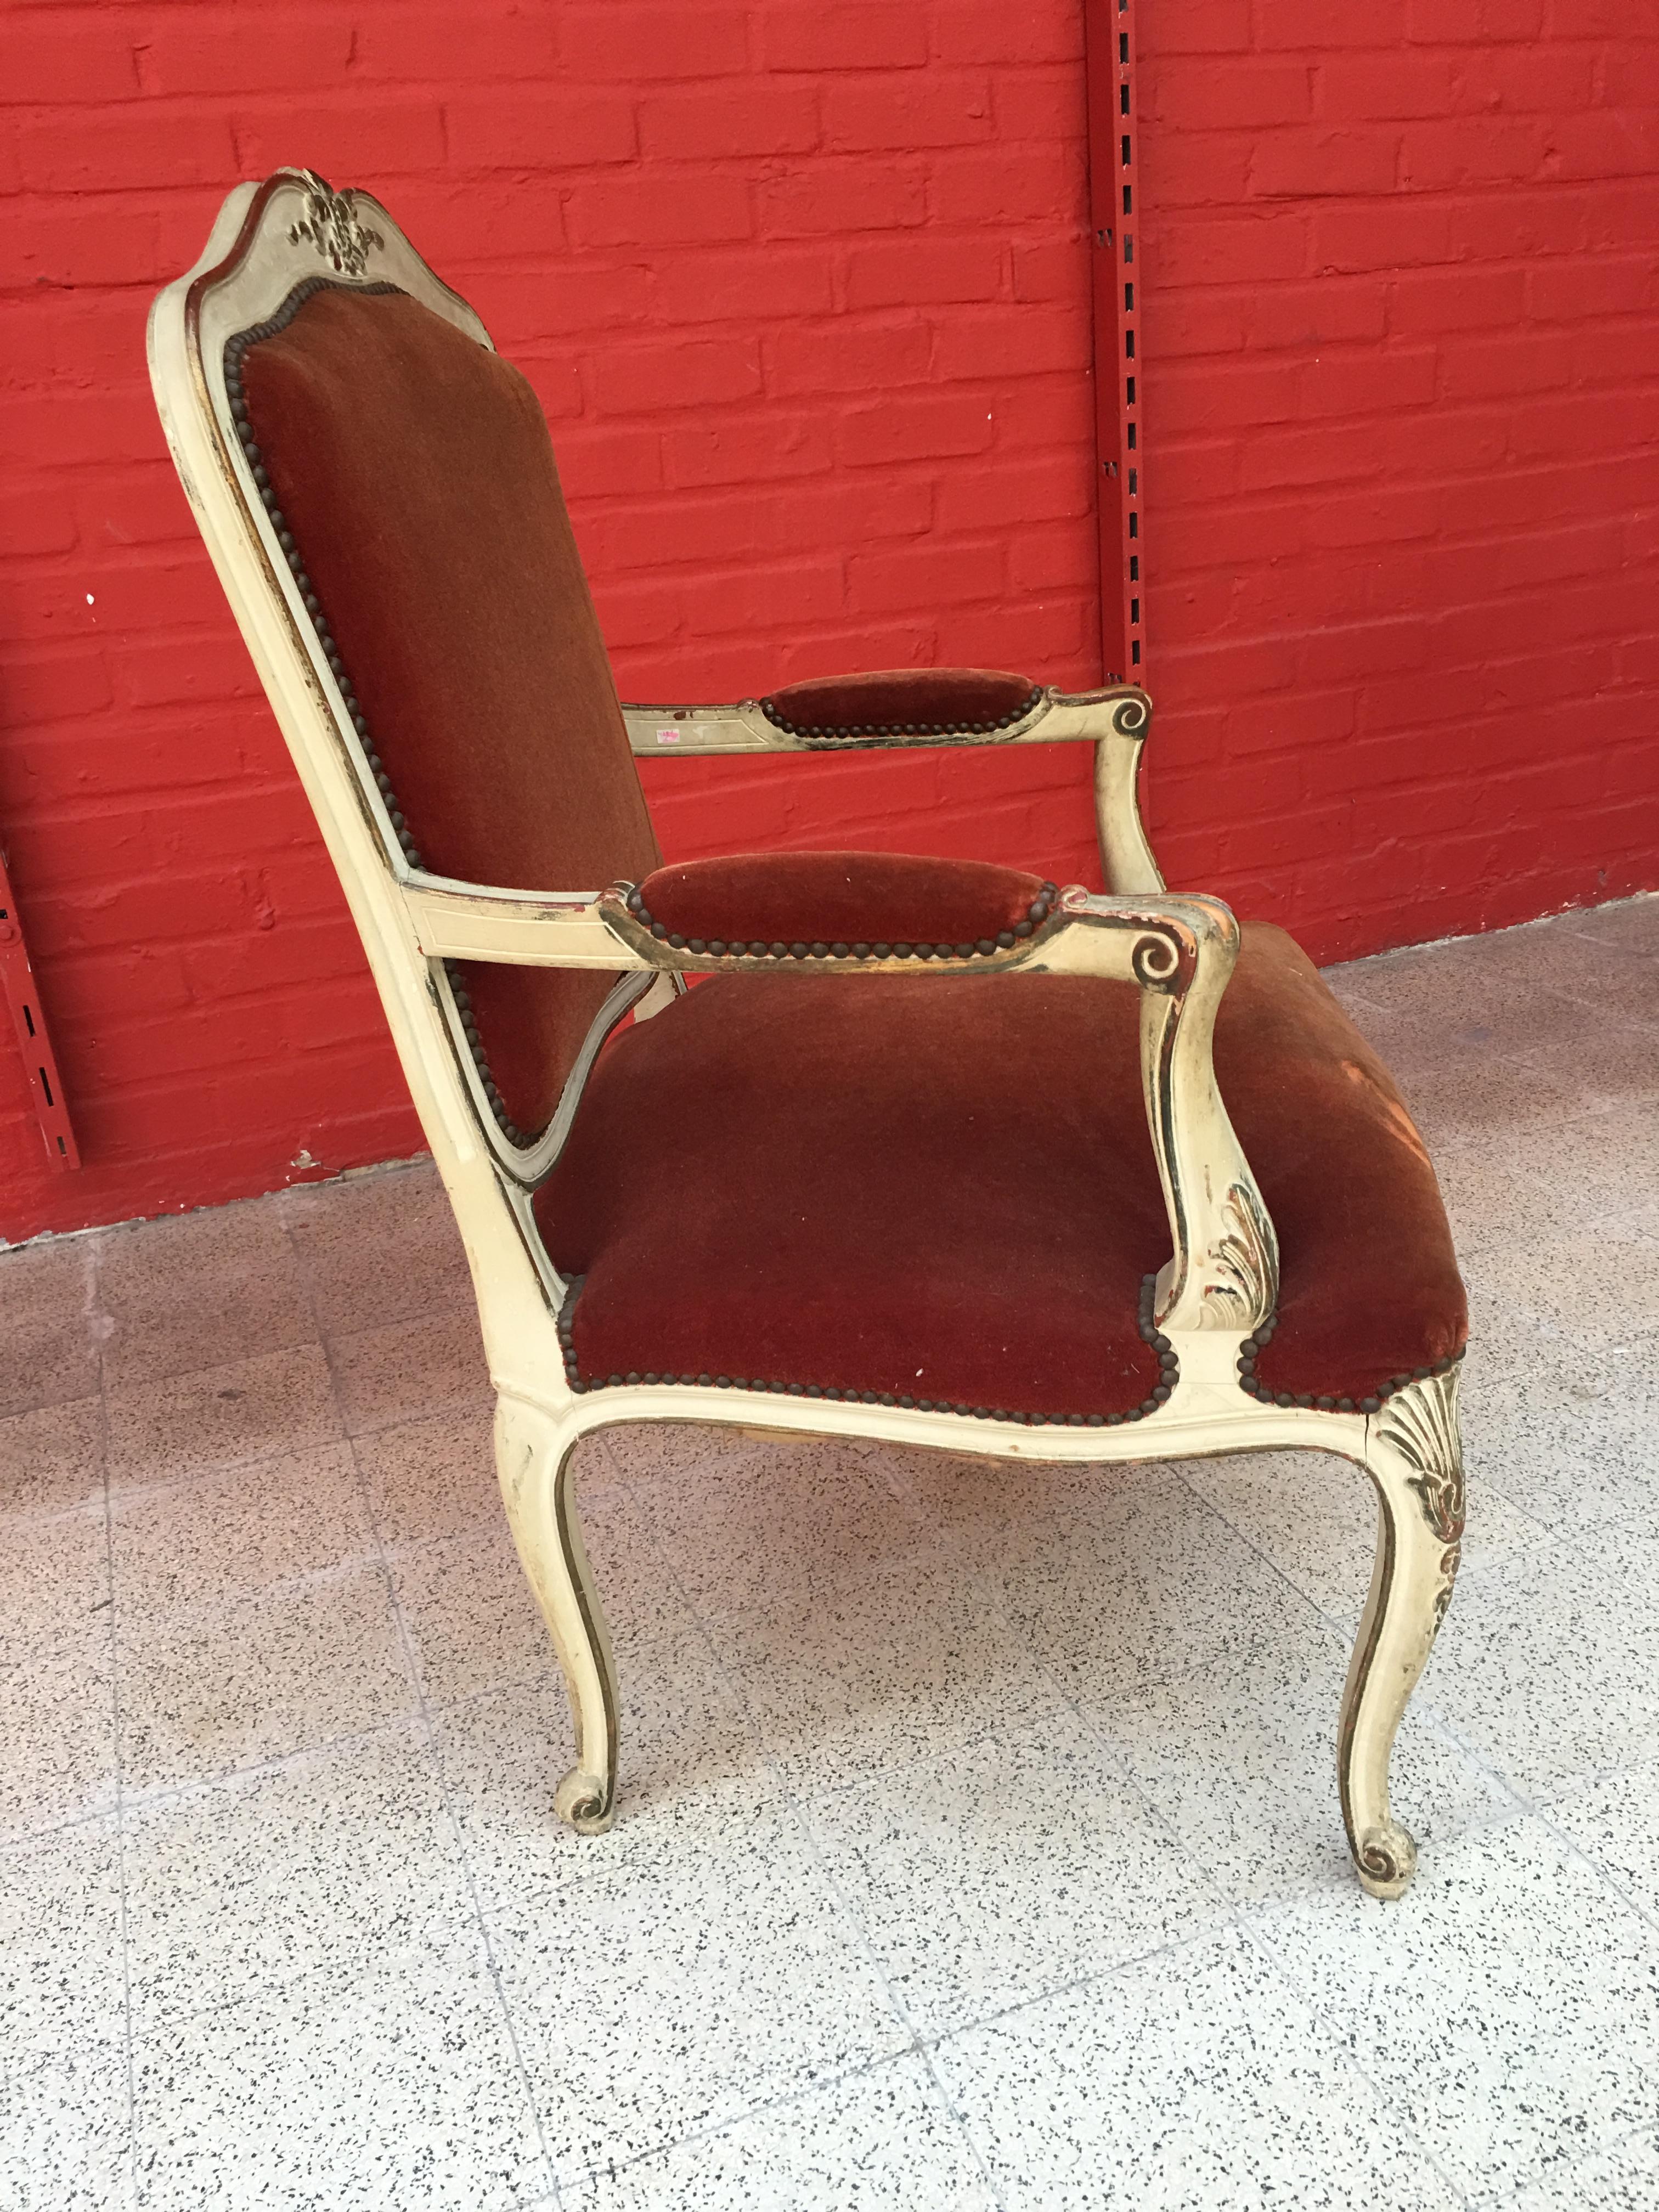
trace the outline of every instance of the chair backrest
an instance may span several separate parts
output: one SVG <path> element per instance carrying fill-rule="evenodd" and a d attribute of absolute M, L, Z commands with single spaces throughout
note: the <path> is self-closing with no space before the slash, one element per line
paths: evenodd
<path fill-rule="evenodd" d="M 233 475 L 245 469 L 326 676 L 339 737 L 380 803 L 380 826 L 410 862 L 438 874 L 521 889 L 585 892 L 647 873 L 659 858 L 539 406 L 526 380 L 495 355 L 481 325 L 426 269 L 378 204 L 358 194 L 337 194 L 308 173 L 283 172 L 245 196 L 236 243 L 212 270 L 200 264 L 183 307 L 187 350 L 211 412 L 220 395 Z M 544 1127 L 615 977 L 605 973 L 472 963 L 451 974 L 496 1121 L 522 1149 Z"/>

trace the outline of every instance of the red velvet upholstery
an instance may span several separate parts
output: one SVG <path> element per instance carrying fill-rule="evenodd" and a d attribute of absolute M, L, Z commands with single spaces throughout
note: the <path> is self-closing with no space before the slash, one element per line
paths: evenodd
<path fill-rule="evenodd" d="M 829 852 L 739 856 L 665 866 L 638 887 L 640 902 L 659 933 L 702 949 L 707 944 L 837 947 L 843 956 L 857 943 L 866 954 L 875 943 L 991 952 L 1000 935 L 1010 945 L 1047 916 L 1054 888 L 1022 872 L 985 863 L 890 854 Z"/>
<path fill-rule="evenodd" d="M 1027 678 L 1006 672 L 957 669 L 908 669 L 802 681 L 771 695 L 762 702 L 769 718 L 786 729 L 808 733 L 842 734 L 854 730 L 941 733 L 948 730 L 985 732 L 1018 720 L 1042 696 Z"/>
<path fill-rule="evenodd" d="M 287 526 L 292 532 L 424 865 L 469 880 L 532 890 L 589 890 L 649 872 L 659 857 L 562 500 L 544 419 L 530 386 L 508 365 L 410 297 L 327 287 L 313 293 L 283 326 L 250 346 L 242 373 L 248 413 Z M 472 963 L 467 975 L 485 1049 L 514 1120 L 531 1131 L 546 1121 L 611 975 Z"/>
<path fill-rule="evenodd" d="M 583 1377 L 705 1375 L 905 1395 L 1000 1411 L 1063 1416 L 1119 1413 L 1144 1401 L 1158 1371 L 1136 1325 L 1139 1284 L 1169 1255 L 1169 1231 L 1141 1104 L 1136 992 L 1129 986 L 1065 977 L 968 975 L 945 985 L 899 977 L 836 984 L 787 973 L 713 981 L 608 1045 L 592 1076 L 568 1146 L 536 1206 L 556 1265 L 586 1279 L 574 1314 L 575 1356 Z M 1463 1344 L 1464 1298 L 1432 1170 L 1393 1085 L 1305 958 L 1282 931 L 1251 925 L 1218 1022 L 1217 1062 L 1224 1096 L 1281 1235 L 1280 1325 L 1259 1367 L 1271 1388 L 1361 1399 L 1395 1373 L 1435 1364 Z"/>

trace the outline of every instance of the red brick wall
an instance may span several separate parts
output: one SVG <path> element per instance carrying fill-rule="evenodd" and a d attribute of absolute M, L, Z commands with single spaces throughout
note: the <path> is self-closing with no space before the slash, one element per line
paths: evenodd
<path fill-rule="evenodd" d="M 1659 12 L 1634 0 L 1139 0 L 1148 672 L 1160 710 L 1150 811 L 1167 873 L 1287 922 L 1324 957 L 1498 926 L 1659 883 Z"/>
<path fill-rule="evenodd" d="M 0 283 L 8 311 L 0 363 L 0 817 L 88 1165 L 78 1177 L 40 1167 L 19 1068 L 0 1042 L 0 1236 L 204 1203 L 411 1149 L 420 1141 L 336 891 L 162 453 L 141 360 L 148 296 L 193 259 L 228 185 L 294 159 L 377 191 L 532 377 L 546 405 L 625 695 L 712 697 L 854 665 L 977 659 L 1073 684 L 1097 672 L 1079 0 L 680 0 L 674 5 L 126 3 L 12 7 L 0 80 Z M 1139 0 L 1148 673 L 1162 704 L 1152 810 L 1171 878 L 1291 921 L 1322 954 L 1500 921 L 1651 881 L 1656 530 L 1653 235 L 1655 57 L 1635 4 L 1546 0 L 1404 1 Z M 687 761 L 648 771 L 666 850 L 840 842 L 980 853 L 1093 877 L 1085 763 L 1062 750 L 726 770 Z"/>

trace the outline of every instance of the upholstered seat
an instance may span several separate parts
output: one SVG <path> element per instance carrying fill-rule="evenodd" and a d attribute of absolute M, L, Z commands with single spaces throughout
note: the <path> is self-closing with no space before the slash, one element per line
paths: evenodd
<path fill-rule="evenodd" d="M 1389 1748 L 1451 1593 L 1464 1516 L 1456 1399 L 1465 1306 L 1434 1176 L 1399 1093 L 1307 960 L 1279 929 L 1240 926 L 1216 897 L 1166 890 L 1137 809 L 1151 700 L 1133 684 L 1066 694 L 1009 670 L 910 669 L 809 679 L 721 705 L 619 706 L 536 397 L 375 202 L 286 170 L 228 200 L 202 263 L 155 303 L 151 370 L 179 472 L 294 754 L 344 887 L 471 1262 L 496 1407 L 496 1460 L 508 1520 L 569 1683 L 578 1745 L 553 1803 L 584 1832 L 610 1823 L 618 1778 L 620 1693 L 573 1498 L 576 1444 L 607 1423 L 697 1420 L 1072 1464 L 1306 1448 L 1363 1465 L 1380 1504 L 1377 1560 L 1337 1729 L 1341 1813 L 1361 1881 L 1382 1896 L 1405 1889 L 1415 1848 L 1389 1802 Z M 766 854 L 663 865 L 634 758 L 1088 744 L 1105 891 L 1060 888 L 1027 869 L 889 854 Z"/>
<path fill-rule="evenodd" d="M 1096 978 L 965 978 L 930 992 L 894 979 L 834 988 L 810 976 L 715 979 L 611 1040 L 589 1080 L 568 1145 L 536 1205 L 555 1266 L 584 1279 L 574 1311 L 572 1370 L 584 1386 L 681 1379 L 833 1395 L 1102 1425 L 1139 1413 L 1164 1377 L 1139 1323 L 1142 1283 L 1166 1256 L 1169 1225 L 1142 1103 L 1136 991 Z M 1240 960 L 1218 1017 L 1214 1050 L 1224 1096 L 1279 1232 L 1281 1283 L 1279 1325 L 1257 1362 L 1263 1389 L 1352 1407 L 1456 1355 L 1465 1339 L 1464 1298 L 1432 1170 L 1395 1086 L 1305 957 L 1280 929 L 1246 924 Z"/>

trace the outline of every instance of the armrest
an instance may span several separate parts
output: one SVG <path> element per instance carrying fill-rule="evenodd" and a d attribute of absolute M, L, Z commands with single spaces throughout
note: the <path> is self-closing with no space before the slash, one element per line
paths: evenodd
<path fill-rule="evenodd" d="M 637 756 L 672 757 L 1089 741 L 1096 744 L 1095 784 L 1097 821 L 1105 878 L 1115 891 L 1161 892 L 1164 884 L 1141 823 L 1135 793 L 1140 751 L 1150 726 L 1151 701 L 1138 686 L 1119 685 L 1073 696 L 1030 685 L 1026 678 L 1002 671 L 904 670 L 801 683 L 761 699 L 707 707 L 624 705 L 622 710 L 631 748 Z"/>
<path fill-rule="evenodd" d="M 402 882 L 408 917 L 425 957 L 690 974 L 953 976 L 971 973 L 1086 975 L 1135 984 L 1141 993 L 1140 1054 L 1148 1123 L 1168 1211 L 1174 1254 L 1159 1275 L 1155 1312 L 1161 1328 L 1208 1336 L 1182 1352 L 1195 1379 L 1231 1384 L 1238 1335 L 1267 1320 L 1277 1301 L 1278 1259 L 1275 1231 L 1216 1085 L 1212 1050 L 1215 1014 L 1238 955 L 1239 926 L 1224 903 L 1202 896 L 1093 896 L 1074 886 L 1058 892 L 1019 872 L 986 866 L 845 854 L 770 856 L 656 872 L 656 900 L 683 897 L 713 926 L 715 897 L 844 897 L 865 902 L 873 928 L 878 899 L 945 895 L 946 875 L 961 877 L 952 896 L 1006 901 L 1035 884 L 1024 920 L 981 938 L 884 939 L 875 937 L 702 939 L 702 950 L 654 912 L 638 887 L 617 883 L 601 894 L 557 896 L 465 884 L 411 872 Z M 780 861 L 819 864 L 818 876 L 782 866 Z"/>
<path fill-rule="evenodd" d="M 810 852 L 734 856 L 660 867 L 626 896 L 628 911 L 659 944 L 726 957 L 981 959 L 1029 940 L 1047 919 L 1058 896 L 1056 887 L 1025 872 L 981 862 L 879 854 Z"/>
<path fill-rule="evenodd" d="M 920 746 L 1099 740 L 1115 735 L 1138 739 L 1145 736 L 1151 702 L 1136 686 L 1120 686 L 1070 696 L 1000 671 L 903 670 L 801 683 L 759 699 L 707 706 L 624 704 L 622 710 L 631 748 L 638 756 L 668 757 L 733 752 L 890 750 Z"/>

